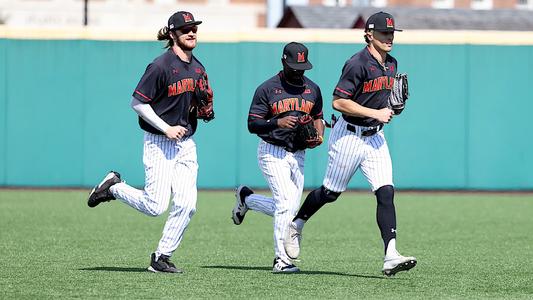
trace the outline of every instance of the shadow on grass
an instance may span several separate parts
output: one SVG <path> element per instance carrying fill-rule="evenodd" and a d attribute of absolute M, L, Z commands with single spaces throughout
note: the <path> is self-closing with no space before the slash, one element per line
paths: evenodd
<path fill-rule="evenodd" d="M 384 276 L 365 275 L 357 274 L 351 274 L 338 272 L 322 271 L 304 271 L 306 270 L 291 274 L 292 275 L 325 275 L 346 276 L 363 278 L 376 279 L 391 279 Z M 265 267 L 243 266 L 224 266 L 217 265 L 213 266 L 202 266 L 202 268 L 215 269 L 243 270 L 253 270 L 268 271 L 272 271 L 272 267 Z"/>
<path fill-rule="evenodd" d="M 201 268 L 215 269 L 219 269 L 238 270 L 255 270 L 270 271 L 273 269 L 270 267 L 265 267 L 245 266 L 221 266 L 217 265 L 219 266 L 202 266 Z"/>
<path fill-rule="evenodd" d="M 88 271 L 99 271 L 118 272 L 147 272 L 149 271 L 145 268 L 141 268 L 123 267 L 93 267 L 89 268 L 81 268 L 77 270 Z"/>

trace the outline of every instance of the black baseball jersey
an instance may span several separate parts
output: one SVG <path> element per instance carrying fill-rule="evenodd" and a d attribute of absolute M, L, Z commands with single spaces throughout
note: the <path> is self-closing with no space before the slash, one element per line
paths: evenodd
<path fill-rule="evenodd" d="M 354 55 L 345 63 L 338 83 L 332 95 L 346 99 L 350 99 L 363 106 L 374 109 L 381 109 L 388 106 L 388 99 L 394 84 L 394 78 L 397 71 L 397 63 L 396 59 L 389 55 L 386 56 L 385 64 L 385 68 L 371 55 L 367 47 Z M 378 120 L 371 118 L 365 118 L 349 116 L 343 114 L 343 118 L 350 123 L 361 126 L 376 126 L 381 124 Z"/>
<path fill-rule="evenodd" d="M 323 102 L 320 87 L 308 78 L 304 76 L 304 85 L 300 87 L 288 84 L 283 77 L 283 72 L 279 73 L 261 84 L 256 90 L 249 111 L 249 121 L 258 118 L 270 121 L 274 121 L 280 118 L 291 115 L 297 117 L 307 114 L 311 115 L 314 119 L 321 119 L 323 116 L 322 110 Z M 297 150 L 294 147 L 293 141 L 295 130 L 288 128 L 280 128 L 276 127 L 268 133 L 258 134 L 263 140 L 269 143 L 283 147 L 287 150 L 293 152 Z"/>
<path fill-rule="evenodd" d="M 175 126 L 179 125 L 184 127 L 188 130 L 185 137 L 194 135 L 197 125 L 196 112 L 191 110 L 191 106 L 194 100 L 194 91 L 196 83 L 200 76 L 205 70 L 204 66 L 193 56 L 190 63 L 182 61 L 170 48 L 148 65 L 132 96 L 145 103 L 150 104 L 156 114 L 170 126 Z M 156 134 L 164 134 L 144 120 L 139 116 L 139 124 L 142 129 L 148 132 Z"/>

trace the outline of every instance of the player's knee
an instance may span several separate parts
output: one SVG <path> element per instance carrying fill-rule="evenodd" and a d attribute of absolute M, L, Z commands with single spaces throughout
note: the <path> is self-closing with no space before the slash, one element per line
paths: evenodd
<path fill-rule="evenodd" d="M 384 185 L 377 189 L 375 192 L 376 195 L 393 196 L 394 194 L 394 187 L 391 185 Z"/>
<path fill-rule="evenodd" d="M 283 217 L 291 213 L 287 205 L 277 205 L 275 206 L 274 215 L 277 217 Z"/>
<path fill-rule="evenodd" d="M 149 210 L 148 213 L 151 216 L 156 217 L 161 215 L 165 213 L 166 212 L 166 208 L 164 207 L 158 206 L 160 207 L 155 207 Z"/>
<path fill-rule="evenodd" d="M 385 185 L 376 190 L 375 193 L 378 203 L 384 204 L 388 204 L 393 203 L 394 195 L 394 187 L 391 185 Z"/>
<path fill-rule="evenodd" d="M 320 192 L 321 196 L 320 197 L 324 202 L 329 203 L 336 201 L 339 196 L 340 196 L 341 192 L 335 192 L 328 189 L 323 186 L 321 186 Z"/>
<path fill-rule="evenodd" d="M 167 206 L 166 206 L 154 201 L 147 205 L 146 214 L 150 216 L 155 217 L 159 216 L 165 213 L 167 209 Z"/>
<path fill-rule="evenodd" d="M 187 203 L 189 204 L 174 204 L 174 205 L 169 213 L 173 216 L 179 216 L 177 215 L 192 217 L 196 212 L 196 206 L 193 204 Z"/>
<path fill-rule="evenodd" d="M 196 207 L 189 207 L 188 210 L 188 214 L 190 219 L 196 212 Z"/>

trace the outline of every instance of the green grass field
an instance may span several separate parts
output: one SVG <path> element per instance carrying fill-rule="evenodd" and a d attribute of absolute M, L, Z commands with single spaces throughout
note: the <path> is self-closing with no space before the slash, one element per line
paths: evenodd
<path fill-rule="evenodd" d="M 375 219 L 375 201 L 370 193 L 346 193 L 335 203 L 324 208 L 307 224 L 304 233 L 299 274 L 282 275 L 270 273 L 273 256 L 272 219 L 251 211 L 241 226 L 234 226 L 229 216 L 235 200 L 232 192 L 200 192 L 197 212 L 180 247 L 173 256 L 173 261 L 186 271 L 183 275 L 150 273 L 146 271 L 150 254 L 156 246 L 166 217 L 153 218 L 145 216 L 116 200 L 89 210 L 85 202 L 88 191 L 0 190 L 0 256 L 0 299 L 25 298 L 166 298 L 170 299 L 195 298 L 329 298 L 422 299 L 445 298 L 457 299 L 488 298 L 533 299 L 533 195 L 398 193 L 396 200 L 398 220 L 398 248 L 403 254 L 416 256 L 420 262 L 415 269 L 388 279 L 381 275 L 382 259 L 382 245 Z"/>

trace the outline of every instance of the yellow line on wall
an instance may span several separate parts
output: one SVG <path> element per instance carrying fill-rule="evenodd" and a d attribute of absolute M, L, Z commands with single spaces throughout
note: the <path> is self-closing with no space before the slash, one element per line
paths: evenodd
<path fill-rule="evenodd" d="M 288 42 L 292 41 L 307 42 L 340 43 L 364 43 L 362 30 L 358 29 L 257 29 L 246 31 L 211 31 L 201 32 L 201 26 L 197 38 L 202 42 Z M 453 44 L 508 45 L 533 45 L 533 32 L 507 31 L 469 31 L 419 30 L 408 30 L 396 33 L 395 42 L 401 44 Z M 0 26 L 0 38 L 15 39 L 71 39 L 94 40 L 139 41 L 155 41 L 158 28 L 152 31 L 122 30 L 103 28 L 66 28 L 62 29 L 28 28 Z"/>

